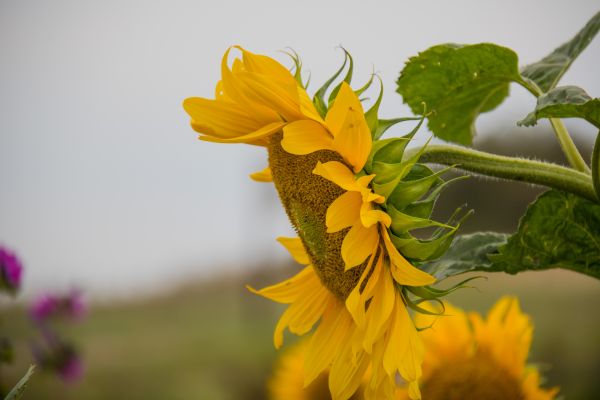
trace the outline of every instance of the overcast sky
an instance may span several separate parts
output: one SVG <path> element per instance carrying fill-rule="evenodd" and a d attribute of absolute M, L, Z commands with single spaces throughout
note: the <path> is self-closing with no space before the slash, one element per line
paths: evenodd
<path fill-rule="evenodd" d="M 217 145 L 198 141 L 180 104 L 189 96 L 212 97 L 223 52 L 232 44 L 240 44 L 252 51 L 267 54 L 290 64 L 278 51 L 290 46 L 300 54 L 316 85 L 328 77 L 342 62 L 341 44 L 353 54 L 356 64 L 355 82 L 366 80 L 373 66 L 382 76 L 386 90 L 381 114 L 388 117 L 410 114 L 394 91 L 394 82 L 406 58 L 434 44 L 492 42 L 513 48 L 521 57 L 521 64 L 532 63 L 569 38 L 598 10 L 598 1 L 322 1 L 164 1 L 0 0 L 0 243 L 19 253 L 26 267 L 25 293 L 32 294 L 46 288 L 65 288 L 75 285 L 103 295 L 128 293 L 177 282 L 189 276 L 205 276 L 224 270 L 235 270 L 286 257 L 274 238 L 292 232 L 270 185 L 251 182 L 246 175 L 267 165 L 264 149 L 241 145 Z M 526 114 L 535 102 L 521 89 L 513 86 L 513 96 L 495 112 L 477 122 L 480 132 L 513 129 L 513 122 Z M 598 72 L 600 45 L 598 38 L 573 66 L 563 82 L 585 87 L 591 95 L 600 95 Z M 584 124 L 576 125 L 591 138 L 594 131 Z"/>

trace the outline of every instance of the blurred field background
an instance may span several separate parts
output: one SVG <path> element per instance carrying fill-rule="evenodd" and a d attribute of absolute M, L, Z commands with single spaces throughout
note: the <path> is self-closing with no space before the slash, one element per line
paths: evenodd
<path fill-rule="evenodd" d="M 70 332 L 82 349 L 87 370 L 84 380 L 72 387 L 67 387 L 54 376 L 36 373 L 23 399 L 128 399 L 132 400 L 161 399 L 250 400 L 265 399 L 265 383 L 276 355 L 272 342 L 273 328 L 283 308 L 251 294 L 243 288 L 247 281 L 259 286 L 293 271 L 293 267 L 285 266 L 269 273 L 217 280 L 186 287 L 162 297 L 94 306 L 87 322 L 74 328 Z M 466 289 L 448 297 L 452 302 L 467 309 L 484 312 L 503 294 L 519 295 L 523 309 L 533 317 L 535 329 L 530 361 L 541 364 L 550 385 L 560 385 L 565 399 L 596 399 L 600 393 L 600 383 L 597 378 L 600 370 L 600 323 L 597 306 L 600 301 L 600 282 L 567 271 L 550 271 L 511 276 L 495 274 L 477 283 L 478 290 Z M 31 330 L 20 308 L 9 313 L 10 337 L 17 338 L 17 363 L 4 373 L 3 379 L 16 380 L 30 361 L 27 344 Z M 289 345 L 293 335 L 287 335 Z"/>

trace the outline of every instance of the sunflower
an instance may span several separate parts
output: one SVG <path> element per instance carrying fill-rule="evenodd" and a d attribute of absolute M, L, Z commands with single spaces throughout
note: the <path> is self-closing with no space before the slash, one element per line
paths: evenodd
<path fill-rule="evenodd" d="M 450 244 L 457 227 L 432 221 L 429 217 L 440 190 L 446 185 L 430 168 L 417 163 L 420 154 L 405 160 L 402 153 L 418 127 L 404 137 L 380 140 L 381 134 L 398 120 L 380 120 L 377 115 L 382 93 L 370 110 L 364 111 L 359 95 L 371 84 L 372 79 L 358 91 L 350 87 L 351 73 L 333 90 L 327 103 L 322 96 L 344 67 L 320 89 L 311 102 L 301 79 L 299 59 L 293 57 L 297 67 L 295 75 L 274 60 L 237 47 L 242 53 L 242 59 L 235 59 L 231 69 L 228 65 L 228 49 L 222 61 L 222 79 L 217 85 L 215 100 L 196 98 L 186 99 L 183 106 L 190 116 L 192 128 L 201 134 L 200 139 L 216 142 L 256 144 L 267 147 L 269 167 L 251 176 L 256 180 L 273 182 L 298 237 L 278 239 L 305 268 L 290 280 L 254 292 L 272 300 L 289 305 L 275 328 L 274 341 L 277 348 L 281 347 L 285 328 L 301 336 L 314 329 L 306 349 L 304 364 L 304 384 L 308 386 L 327 369 L 332 399 L 348 400 L 362 384 L 366 371 L 371 371 L 363 392 L 367 399 L 393 399 L 398 375 L 408 382 L 408 393 L 413 400 L 421 398 L 418 384 L 424 352 L 422 341 L 406 307 L 422 310 L 413 299 L 426 292 L 437 296 L 444 291 L 427 291 L 436 278 L 416 267 L 415 263 L 439 257 Z M 410 230 L 432 226 L 438 228 L 430 239 L 424 240 L 413 237 Z"/>
<path fill-rule="evenodd" d="M 267 383 L 268 397 L 271 400 L 331 400 L 331 395 L 329 391 L 327 380 L 329 375 L 329 370 L 325 371 L 307 387 L 304 387 L 303 377 L 304 373 L 304 362 L 305 354 L 308 344 L 307 340 L 301 340 L 288 348 L 279 356 L 274 365 L 273 371 Z M 349 400 L 363 400 L 362 390 L 358 390 Z M 368 381 L 365 380 L 361 383 L 361 387 L 366 385 Z"/>
<path fill-rule="evenodd" d="M 416 317 L 417 323 L 432 325 L 431 329 L 424 330 L 421 334 L 426 348 L 421 389 L 426 400 L 449 400 L 471 398 L 475 399 L 504 400 L 553 400 L 558 392 L 558 388 L 546 389 L 540 387 L 540 373 L 536 367 L 526 365 L 532 338 L 533 327 L 529 317 L 521 311 L 517 298 L 505 296 L 492 307 L 485 320 L 477 313 L 467 313 L 446 303 L 447 316 L 438 318 L 434 321 L 431 317 L 420 314 Z M 401 399 L 409 398 L 405 391 Z"/>

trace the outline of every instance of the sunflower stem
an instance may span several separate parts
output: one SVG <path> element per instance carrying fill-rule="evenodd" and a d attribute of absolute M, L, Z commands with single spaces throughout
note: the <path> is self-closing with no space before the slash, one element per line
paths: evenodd
<path fill-rule="evenodd" d="M 593 201 L 599 202 L 590 175 L 565 167 L 550 163 L 521 158 L 502 156 L 457 146 L 441 145 L 432 145 L 427 147 L 420 158 L 420 162 L 447 165 L 457 165 L 457 168 L 474 173 L 474 175 L 482 175 L 540 185 L 572 193 Z M 415 154 L 421 149 L 411 149 L 406 151 L 406 158 Z"/>

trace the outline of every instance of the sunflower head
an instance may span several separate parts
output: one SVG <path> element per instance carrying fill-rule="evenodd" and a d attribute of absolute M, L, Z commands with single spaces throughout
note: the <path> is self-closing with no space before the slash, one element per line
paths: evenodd
<path fill-rule="evenodd" d="M 275 346 L 282 346 L 284 328 L 301 335 L 307 333 L 319 322 L 308 347 L 305 362 L 305 386 L 330 367 L 328 385 L 333 399 L 346 400 L 355 394 L 367 371 L 371 371 L 363 393 L 369 399 L 392 398 L 398 374 L 409 383 L 409 394 L 412 399 L 421 398 L 418 385 L 424 349 L 407 308 L 430 313 L 418 305 L 425 300 L 437 300 L 449 291 L 430 288 L 436 278 L 419 268 L 419 263 L 440 257 L 449 246 L 460 222 L 453 218 L 446 223 L 432 221 L 431 215 L 438 196 L 447 183 L 439 177 L 445 170 L 435 172 L 419 162 L 420 153 L 407 157 L 405 149 L 423 122 L 423 118 L 407 118 L 420 121 L 413 130 L 399 138 L 381 139 L 382 134 L 391 126 L 406 119 L 380 119 L 378 113 L 383 93 L 382 84 L 374 105 L 365 110 L 361 96 L 374 82 L 374 76 L 358 90 L 351 88 L 353 61 L 347 51 L 343 66 L 310 99 L 302 82 L 299 57 L 292 55 L 296 68 L 294 75 L 269 57 L 258 56 L 239 48 L 243 55 L 229 67 L 227 51 L 222 64 L 222 77 L 214 100 L 195 98 L 185 100 L 184 106 L 192 119 L 192 127 L 202 134 L 201 139 L 218 142 L 264 145 L 268 152 L 268 168 L 252 175 L 255 180 L 273 182 L 298 237 L 281 241 L 298 261 L 307 266 L 298 275 L 282 283 L 255 292 L 276 301 L 290 305 L 275 328 Z M 346 66 L 344 79 L 329 90 Z M 430 230 L 430 235 L 424 235 L 422 229 Z"/>
<path fill-rule="evenodd" d="M 423 366 L 422 390 L 423 398 L 431 400 L 456 400 L 468 398 L 498 400 L 553 400 L 558 392 L 558 388 L 546 389 L 540 386 L 540 373 L 536 367 L 526 365 L 532 338 L 533 327 L 529 316 L 522 312 L 517 298 L 507 296 L 500 299 L 491 309 L 485 318 L 477 313 L 467 313 L 446 303 L 447 316 L 435 318 L 421 314 L 417 316 L 418 323 L 432 325 L 432 329 L 425 330 L 422 335 L 427 349 L 425 355 Z M 407 398 L 406 392 L 401 398 Z"/>

